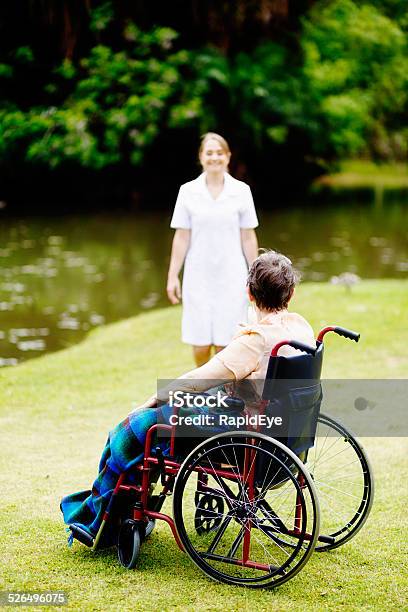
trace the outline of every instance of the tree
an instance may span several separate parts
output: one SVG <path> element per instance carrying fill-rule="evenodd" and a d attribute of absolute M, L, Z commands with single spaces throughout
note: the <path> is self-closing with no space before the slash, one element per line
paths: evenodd
<path fill-rule="evenodd" d="M 11 26 L 0 31 L 0 79 L 3 83 L 0 116 L 0 157 L 4 176 L 14 168 L 60 169 L 71 174 L 75 168 L 88 172 L 115 171 L 115 181 L 126 185 L 127 191 L 142 191 L 153 182 L 156 196 L 195 172 L 193 150 L 202 131 L 218 130 L 232 140 L 236 173 L 269 192 L 271 167 L 275 170 L 275 188 L 284 193 L 304 189 L 313 176 L 335 159 L 363 153 L 382 158 L 407 158 L 407 133 L 403 123 L 407 107 L 408 80 L 406 19 L 401 0 L 373 0 L 362 5 L 354 0 L 321 0 L 317 2 L 274 1 L 200 2 L 192 0 L 163 5 L 158 16 L 158 3 L 124 3 L 80 1 L 74 2 L 20 2 L 30 9 L 20 18 L 13 3 L 0 8 Z M 163 179 L 160 184 L 154 180 L 158 165 Z M 44 43 L 45 31 L 54 35 Z M 177 148 L 177 164 L 174 158 L 174 142 Z M 18 46 L 12 47 L 15 34 Z"/>

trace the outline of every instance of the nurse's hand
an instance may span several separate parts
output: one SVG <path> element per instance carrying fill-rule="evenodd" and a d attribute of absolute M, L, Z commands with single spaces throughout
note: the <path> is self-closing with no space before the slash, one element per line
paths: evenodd
<path fill-rule="evenodd" d="M 180 281 L 178 277 L 168 278 L 167 289 L 167 293 L 169 300 L 172 304 L 176 304 L 180 303 L 181 297 L 181 285 Z"/>

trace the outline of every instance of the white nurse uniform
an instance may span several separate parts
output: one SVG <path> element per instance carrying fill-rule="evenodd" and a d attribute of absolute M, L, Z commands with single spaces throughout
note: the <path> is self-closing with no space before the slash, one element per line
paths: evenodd
<path fill-rule="evenodd" d="M 242 250 L 240 230 L 258 227 L 258 221 L 251 192 L 248 185 L 235 179 L 226 172 L 224 176 L 224 189 L 217 198 L 213 199 L 206 185 L 206 174 L 202 173 L 197 179 L 181 185 L 170 226 L 175 229 L 191 229 L 190 245 L 185 259 L 182 292 L 183 306 L 182 331 L 182 342 L 198 346 L 211 345 L 226 346 L 236 332 L 238 324 L 247 321 L 248 301 L 246 291 L 247 264 Z"/>

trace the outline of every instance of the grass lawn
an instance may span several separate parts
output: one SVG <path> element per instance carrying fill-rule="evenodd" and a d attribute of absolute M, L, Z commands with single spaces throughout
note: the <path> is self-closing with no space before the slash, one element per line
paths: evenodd
<path fill-rule="evenodd" d="M 161 523 L 142 548 L 138 569 L 128 572 L 118 564 L 114 549 L 94 554 L 77 543 L 69 550 L 58 505 L 62 495 L 89 487 L 95 476 L 99 457 L 109 429 L 126 415 L 132 407 L 154 392 L 157 377 L 170 378 L 192 368 L 190 349 L 179 341 L 180 308 L 170 308 L 151 312 L 93 331 L 84 342 L 67 350 L 33 360 L 15 368 L 0 371 L 1 433 L 2 437 L 1 470 L 0 539 L 1 589 L 32 590 L 62 589 L 69 594 L 69 608 L 77 610 L 269 610 L 379 610 L 406 609 L 408 550 L 406 544 L 406 523 L 408 468 L 407 462 L 408 442 L 403 438 L 366 439 L 364 443 L 373 463 L 376 479 L 376 496 L 371 516 L 363 531 L 349 544 L 328 554 L 315 554 L 299 575 L 275 591 L 255 591 L 218 584 L 205 577 L 177 547 L 167 526 Z M 316 331 L 326 324 L 334 323 L 360 331 L 363 337 L 358 345 L 334 336 L 328 337 L 324 375 L 328 377 L 405 378 L 407 370 L 407 327 L 401 329 L 408 307 L 408 281 L 363 281 L 349 292 L 343 287 L 324 284 L 304 284 L 298 289 L 293 307 L 309 319 Z"/>
<path fill-rule="evenodd" d="M 347 160 L 342 163 L 338 172 L 320 177 L 315 184 L 316 187 L 323 186 L 342 189 L 378 188 L 391 189 L 408 189 L 408 169 L 407 165 L 403 163 L 375 164 L 374 162 L 363 160 Z"/>

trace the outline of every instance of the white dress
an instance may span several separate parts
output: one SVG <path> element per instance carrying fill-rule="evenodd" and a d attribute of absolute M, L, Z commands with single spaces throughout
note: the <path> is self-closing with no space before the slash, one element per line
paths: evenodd
<path fill-rule="evenodd" d="M 247 321 L 248 300 L 246 290 L 247 264 L 242 250 L 240 230 L 258 227 L 258 222 L 251 192 L 249 186 L 225 173 L 224 178 L 224 189 L 214 201 L 208 190 L 206 183 L 206 174 L 203 173 L 196 179 L 181 186 L 171 222 L 171 227 L 175 229 L 191 229 L 191 239 L 184 266 L 182 293 L 183 307 L 182 330 L 182 341 L 196 346 L 211 345 L 226 346 L 236 332 L 238 324 Z"/>

